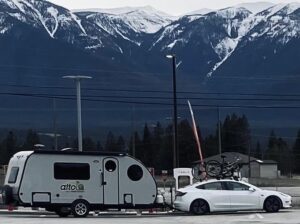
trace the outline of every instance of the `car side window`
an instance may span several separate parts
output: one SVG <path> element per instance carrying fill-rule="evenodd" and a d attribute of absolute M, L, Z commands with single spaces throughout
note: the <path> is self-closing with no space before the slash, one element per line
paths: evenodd
<path fill-rule="evenodd" d="M 195 188 L 206 190 L 222 190 L 222 186 L 220 182 L 212 182 L 214 183 L 209 183 L 200 185 Z"/>
<path fill-rule="evenodd" d="M 249 189 L 250 187 L 244 184 L 239 183 L 235 182 L 226 182 L 227 190 L 240 191 L 250 190 Z"/>

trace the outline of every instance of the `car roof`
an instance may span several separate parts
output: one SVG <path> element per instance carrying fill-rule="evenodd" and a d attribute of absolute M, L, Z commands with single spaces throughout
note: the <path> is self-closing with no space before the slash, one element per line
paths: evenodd
<path fill-rule="evenodd" d="M 209 183 L 220 182 L 229 182 L 227 181 L 232 182 L 236 182 L 249 185 L 250 184 L 243 181 L 230 179 L 208 179 L 210 180 L 205 180 L 201 182 L 198 182 L 192 185 L 193 186 L 197 186 Z"/>

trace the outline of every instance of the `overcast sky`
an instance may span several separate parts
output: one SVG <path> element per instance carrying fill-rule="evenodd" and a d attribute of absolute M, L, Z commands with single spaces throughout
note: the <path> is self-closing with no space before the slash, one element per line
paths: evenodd
<path fill-rule="evenodd" d="M 183 14 L 187 12 L 194 11 L 202 8 L 206 8 L 215 9 L 222 8 L 245 2 L 257 2 L 260 0 L 48 0 L 54 3 L 65 7 L 69 9 L 74 9 L 97 8 L 114 8 L 128 6 L 144 6 L 148 5 L 172 15 L 178 15 Z M 280 3 L 285 2 L 283 3 L 294 2 L 300 2 L 300 0 L 267 0 L 267 2 Z"/>

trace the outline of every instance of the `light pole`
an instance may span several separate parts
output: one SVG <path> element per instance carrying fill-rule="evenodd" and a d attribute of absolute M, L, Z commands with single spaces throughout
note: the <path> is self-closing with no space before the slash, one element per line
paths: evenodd
<path fill-rule="evenodd" d="M 93 77 L 87 76 L 81 76 L 77 75 L 79 76 L 63 76 L 63 78 L 73 79 L 76 83 L 77 95 L 77 112 L 78 130 L 78 149 L 81 153 L 82 151 L 82 129 L 81 112 L 81 90 L 80 81 L 83 79 L 90 79 Z"/>
<path fill-rule="evenodd" d="M 167 58 L 172 59 L 173 80 L 173 168 L 177 168 L 179 164 L 178 149 L 178 132 L 177 127 L 178 129 L 177 120 L 177 100 L 176 81 L 176 55 L 174 54 L 170 55 L 166 55 Z"/>

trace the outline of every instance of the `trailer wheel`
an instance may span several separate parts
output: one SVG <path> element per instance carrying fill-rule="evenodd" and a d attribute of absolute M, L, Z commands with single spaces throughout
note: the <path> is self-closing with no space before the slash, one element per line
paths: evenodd
<path fill-rule="evenodd" d="M 13 202 L 13 195 L 12 188 L 10 186 L 6 185 L 5 185 L 2 190 L 2 196 L 3 204 L 7 205 Z"/>
<path fill-rule="evenodd" d="M 83 200 L 79 199 L 81 200 L 77 200 L 72 203 L 71 210 L 74 216 L 77 217 L 86 217 L 89 213 L 89 203 L 87 201 Z"/>
<path fill-rule="evenodd" d="M 70 208 L 66 207 L 62 207 L 58 208 L 54 210 L 56 214 L 60 217 L 68 217 L 71 213 L 71 212 Z"/>

